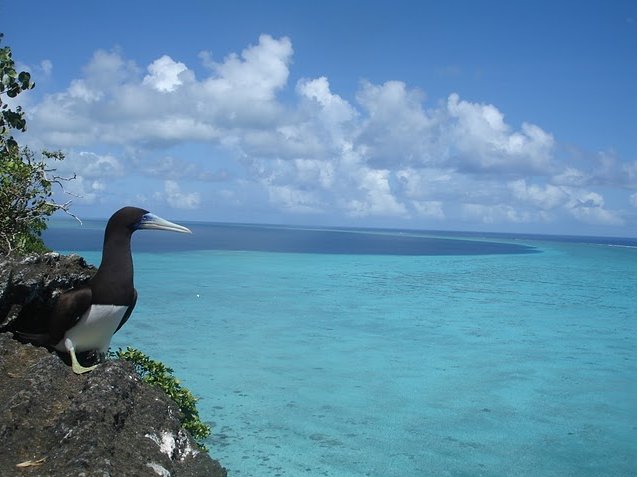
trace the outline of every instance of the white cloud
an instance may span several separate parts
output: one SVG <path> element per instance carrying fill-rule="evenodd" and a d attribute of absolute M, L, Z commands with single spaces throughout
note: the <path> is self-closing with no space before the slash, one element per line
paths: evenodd
<path fill-rule="evenodd" d="M 301 97 L 316 102 L 319 106 L 317 113 L 319 114 L 325 125 L 332 127 L 351 120 L 356 117 L 356 111 L 350 104 L 339 96 L 331 92 L 329 83 L 327 77 L 319 77 L 321 78 L 301 80 L 297 85 L 297 92 Z"/>
<path fill-rule="evenodd" d="M 521 179 L 510 182 L 508 186 L 512 192 L 514 198 L 544 210 L 553 209 L 565 204 L 569 198 L 569 194 L 562 188 L 549 184 L 542 186 L 532 184 L 528 185 L 525 179 Z"/>
<path fill-rule="evenodd" d="M 40 68 L 45 77 L 49 77 L 51 74 L 53 70 L 53 64 L 51 60 L 45 59 L 40 62 Z"/>
<path fill-rule="evenodd" d="M 276 100 L 276 93 L 285 86 L 289 74 L 288 67 L 292 53 L 292 45 L 286 37 L 278 40 L 262 34 L 258 44 L 243 51 L 241 57 L 231 54 L 221 63 L 215 63 L 212 75 L 198 82 L 186 65 L 164 55 L 147 66 L 148 74 L 140 79 L 139 66 L 123 59 L 118 52 L 97 51 L 84 70 L 84 76 L 72 81 L 66 91 L 47 96 L 34 110 L 33 120 L 30 124 L 31 129 L 42 136 L 44 142 L 62 147 L 84 146 L 100 143 L 121 145 L 134 143 L 159 147 L 180 141 L 218 141 L 234 134 L 233 130 L 238 127 L 241 132 L 274 125 L 282 108 Z"/>
<path fill-rule="evenodd" d="M 321 203 L 318 197 L 313 193 L 309 191 L 301 190 L 293 186 L 287 185 L 274 185 L 267 188 L 271 203 L 276 204 L 286 210 L 296 213 L 317 213 L 322 211 Z"/>
<path fill-rule="evenodd" d="M 559 173 L 555 175 L 551 179 L 553 183 L 560 185 L 573 186 L 577 187 L 586 185 L 589 180 L 589 176 L 582 171 L 574 167 L 568 166 L 563 170 Z"/>
<path fill-rule="evenodd" d="M 64 183 L 63 185 L 65 193 L 65 200 L 72 200 L 73 203 L 89 205 L 95 204 L 101 202 L 104 198 L 104 192 L 106 189 L 106 184 L 102 181 L 88 179 L 82 176 L 76 176 L 76 179 Z"/>
<path fill-rule="evenodd" d="M 427 218 L 432 219 L 442 220 L 446 218 L 443 208 L 443 201 L 412 201 L 411 205 L 415 210 L 418 216 Z"/>
<path fill-rule="evenodd" d="M 234 54 L 229 55 L 220 63 L 213 62 L 210 53 L 201 54 L 205 63 L 217 74 L 204 82 L 203 87 L 207 93 L 219 98 L 225 95 L 233 97 L 261 101 L 269 101 L 274 99 L 276 91 L 280 90 L 286 83 L 289 73 L 288 67 L 293 53 L 291 41 L 285 37 L 277 40 L 268 35 L 260 35 L 258 45 L 249 47 L 242 51 L 241 56 Z"/>
<path fill-rule="evenodd" d="M 124 168 L 120 160 L 113 156 L 108 154 L 104 155 L 99 155 L 91 152 L 84 151 L 77 153 L 73 153 L 67 156 L 63 163 L 66 170 L 69 168 L 78 174 L 84 177 L 102 179 L 119 177 L 124 174 Z"/>
<path fill-rule="evenodd" d="M 624 221 L 614 212 L 606 209 L 604 198 L 599 194 L 594 192 L 580 191 L 574 191 L 571 199 L 567 207 L 572 216 L 581 221 L 589 224 L 598 225 L 605 225 L 616 226 L 623 225 Z"/>
<path fill-rule="evenodd" d="M 159 194 L 159 197 L 164 197 L 169 206 L 178 209 L 197 209 L 200 204 L 200 195 L 196 192 L 186 193 L 181 191 L 179 184 L 175 181 L 171 180 L 166 180 L 164 183 L 164 194 Z"/>
<path fill-rule="evenodd" d="M 455 195 L 459 192 L 452 190 L 463 181 L 463 178 L 453 171 L 448 169 L 426 168 L 407 168 L 396 171 L 396 176 L 397 180 L 401 186 L 404 194 L 408 198 L 420 200 L 435 197 L 442 197 L 451 192 Z"/>
<path fill-rule="evenodd" d="M 459 162 L 459 167 L 471 171 L 492 171 L 528 173 L 533 172 L 547 173 L 550 167 L 554 142 L 552 135 L 547 133 L 537 126 L 527 123 L 523 123 L 520 131 L 512 131 L 511 127 L 505 123 L 503 114 L 493 105 L 472 103 L 460 99 L 456 93 L 448 97 L 447 111 L 451 120 L 449 147 Z"/>
<path fill-rule="evenodd" d="M 390 81 L 380 85 L 375 85 L 365 81 L 357 95 L 357 100 L 366 113 L 360 128 L 360 132 L 356 138 L 358 146 L 364 151 L 366 159 L 372 166 L 383 168 L 393 168 L 409 165 L 416 167 L 434 166 L 447 158 L 445 135 L 442 129 L 443 123 L 438 111 L 429 113 L 424 110 L 422 104 L 424 96 L 419 90 L 409 90 L 404 83 L 397 81 Z"/>
<path fill-rule="evenodd" d="M 261 35 L 257 43 L 217 61 L 208 51 L 199 54 L 207 73 L 198 79 L 188 65 L 165 54 L 141 68 L 118 52 L 97 51 L 80 76 L 71 81 L 66 90 L 46 96 L 33 110 L 29 133 L 45 145 L 85 151 L 98 150 L 109 153 L 70 153 L 67 161 L 83 180 L 80 188 L 89 194 L 104 192 L 120 179 L 137 174 L 152 180 L 163 180 L 163 194 L 145 193 L 145 197 L 161 198 L 174 208 L 198 209 L 205 200 L 196 192 L 183 192 L 180 185 L 190 188 L 187 181 L 224 181 L 223 195 L 239 205 L 241 199 L 268 200 L 271 207 L 289 213 L 321 213 L 344 217 L 385 217 L 403 220 L 455 219 L 493 223 L 524 223 L 572 218 L 585 223 L 619 225 L 628 214 L 626 202 L 605 201 L 611 191 L 623 190 L 626 197 L 635 190 L 636 167 L 609 152 L 587 156 L 586 161 L 568 154 L 558 159 L 553 135 L 529 122 L 511 126 L 496 105 L 468 101 L 453 93 L 442 103 L 426 106 L 426 93 L 399 80 L 376 84 L 363 80 L 352 103 L 332 90 L 328 77 L 303 78 L 294 85 L 294 95 L 282 100 L 277 95 L 287 90 L 294 47 L 289 39 Z M 205 144 L 216 150 L 195 161 L 175 151 L 189 143 Z M 231 162 L 232 174 L 223 169 L 217 151 Z"/>
<path fill-rule="evenodd" d="M 394 194 L 391 188 L 389 180 L 390 175 L 390 171 L 367 169 L 362 169 L 358 178 L 359 186 L 359 191 L 363 194 L 356 198 L 350 200 L 347 204 L 349 214 L 356 217 L 377 216 L 391 216 L 406 217 L 408 214 L 405 205 L 400 202 Z"/>
<path fill-rule="evenodd" d="M 86 88 L 98 94 L 102 97 L 117 91 L 124 85 L 136 79 L 138 75 L 139 69 L 134 62 L 125 60 L 119 52 L 115 51 L 108 52 L 103 50 L 98 50 L 94 54 L 91 60 L 84 69 L 84 78 L 78 81 L 85 82 Z"/>
<path fill-rule="evenodd" d="M 89 103 L 96 102 L 103 98 L 103 94 L 100 90 L 92 90 L 85 80 L 73 80 L 68 90 L 68 94 L 70 98 L 74 99 L 78 99 L 84 102 Z"/>
<path fill-rule="evenodd" d="M 511 205 L 501 204 L 490 205 L 473 203 L 462 204 L 462 210 L 466 217 L 472 220 L 477 220 L 485 224 L 514 223 L 523 223 L 532 221 L 532 216 L 527 212 L 518 210 Z"/>
<path fill-rule="evenodd" d="M 120 160 L 110 154 L 100 155 L 85 151 L 70 151 L 66 153 L 64 161 L 49 161 L 48 165 L 50 169 L 49 173 L 50 177 L 57 177 L 64 192 L 64 201 L 71 200 L 76 203 L 83 204 L 92 204 L 101 202 L 105 197 L 108 190 L 107 184 L 125 175 L 125 169 Z"/>
<path fill-rule="evenodd" d="M 540 213 L 558 209 L 565 211 L 571 216 L 584 223 L 595 225 L 623 225 L 624 221 L 617 213 L 606 208 L 604 199 L 601 194 L 580 188 L 563 186 L 559 187 L 547 183 L 543 186 L 527 184 L 525 179 L 509 182 L 508 186 L 512 193 L 514 198 L 522 202 L 524 206 Z M 546 212 L 542 217 L 550 217 Z"/>
<path fill-rule="evenodd" d="M 296 159 L 294 162 L 297 173 L 297 181 L 302 184 L 313 184 L 325 189 L 330 189 L 336 180 L 334 166 L 331 162 L 318 160 L 306 159 Z"/>
<path fill-rule="evenodd" d="M 35 78 L 39 78 L 43 77 L 47 78 L 51 76 L 53 69 L 53 64 L 51 60 L 47 59 L 42 60 L 36 65 L 29 65 L 22 62 L 14 59 L 15 63 L 15 68 L 17 72 L 24 71 L 29 72 L 32 76 L 32 80 Z"/>
<path fill-rule="evenodd" d="M 144 175 L 156 177 L 161 179 L 169 177 L 173 180 L 193 180 L 211 182 L 217 182 L 229 180 L 231 176 L 229 172 L 223 169 L 212 171 L 202 167 L 194 162 L 181 158 L 167 155 L 142 162 L 140 165 L 141 171 Z"/>
<path fill-rule="evenodd" d="M 172 92 L 182 85 L 186 79 L 193 80 L 193 76 L 184 63 L 174 61 L 171 57 L 164 55 L 149 65 L 148 68 L 149 74 L 144 77 L 142 84 L 150 86 L 160 92 Z"/>

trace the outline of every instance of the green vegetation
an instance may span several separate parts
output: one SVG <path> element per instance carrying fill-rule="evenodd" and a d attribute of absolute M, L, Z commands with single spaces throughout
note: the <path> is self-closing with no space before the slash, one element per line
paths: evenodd
<path fill-rule="evenodd" d="M 144 381 L 161 389 L 177 404 L 182 413 L 181 423 L 185 427 L 198 442 L 201 447 L 206 448 L 201 441 L 210 435 L 212 429 L 200 420 L 198 411 L 196 407 L 197 398 L 195 398 L 189 390 L 181 386 L 180 382 L 173 376 L 173 369 L 166 367 L 163 363 L 154 360 L 150 358 L 142 352 L 128 346 L 126 350 L 119 349 L 115 354 L 116 357 L 130 362 L 134 365 L 136 371 Z"/>
<path fill-rule="evenodd" d="M 28 71 L 17 72 L 10 48 L 6 46 L 0 49 L 0 254 L 15 252 L 21 254 L 46 251 L 40 235 L 46 229 L 48 217 L 58 210 L 68 211 L 70 201 L 63 204 L 56 203 L 51 196 L 54 183 L 62 187 L 62 181 L 73 179 L 51 175 L 56 170 L 49 167 L 51 161 L 64 159 L 63 153 L 44 151 L 38 156 L 26 147 L 20 148 L 17 142 L 12 135 L 12 130 L 26 132 L 26 120 L 22 109 L 19 105 L 12 109 L 5 98 L 13 98 L 35 86 Z M 0 43 L 4 36 L 0 32 Z"/>
<path fill-rule="evenodd" d="M 26 121 L 21 107 L 17 106 L 14 112 L 7 104 L 2 102 L 2 94 L 6 94 L 7 97 L 14 98 L 22 92 L 33 88 L 36 85 L 31 81 L 31 77 L 29 73 L 24 71 L 18 73 L 15 68 L 15 64 L 12 58 L 11 48 L 6 47 L 0 48 L 0 75 L 1 79 L 0 88 L 0 151 L 4 153 L 9 150 L 18 148 L 18 145 L 11 135 L 11 129 L 15 129 L 23 132 L 26 131 Z M 4 35 L 0 32 L 0 42 Z"/>
<path fill-rule="evenodd" d="M 44 159 L 37 159 L 34 153 L 27 148 L 20 149 L 13 148 L 0 154 L 0 253 L 16 252 L 22 254 L 47 251 L 40 236 L 47 226 L 47 218 L 55 212 L 63 207 L 52 200 L 52 186 L 58 179 L 48 177 L 49 170 Z M 44 151 L 43 156 L 50 160 L 61 160 L 65 157 L 60 153 L 52 153 Z"/>

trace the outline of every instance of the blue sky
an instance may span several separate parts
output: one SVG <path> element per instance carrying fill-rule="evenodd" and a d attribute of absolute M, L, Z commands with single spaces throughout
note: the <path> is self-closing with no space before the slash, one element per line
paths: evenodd
<path fill-rule="evenodd" d="M 363 1 L 283 2 L 144 1 L 11 3 L 0 0 L 4 37 L 20 66 L 32 72 L 37 88 L 19 98 L 28 115 L 28 132 L 19 140 L 36 148 L 63 149 L 68 158 L 58 165 L 59 173 L 78 175 L 68 186 L 74 212 L 82 218 L 105 217 L 124 204 L 139 205 L 170 219 L 245 222 L 636 236 L 636 4 L 632 1 Z"/>

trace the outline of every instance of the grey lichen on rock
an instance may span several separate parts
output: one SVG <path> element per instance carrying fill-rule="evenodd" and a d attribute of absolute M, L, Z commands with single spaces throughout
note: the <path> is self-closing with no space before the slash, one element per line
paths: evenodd
<path fill-rule="evenodd" d="M 120 360 L 107 361 L 86 375 L 77 375 L 55 354 L 47 349 L 17 342 L 9 331 L 0 335 L 0 475 L 5 476 L 164 476 L 226 476 L 226 470 L 206 452 L 201 450 L 180 422 L 180 412 L 175 403 L 160 390 L 142 381 L 130 363 Z M 36 315 L 46 312 L 48 300 L 60 289 L 68 288 L 89 279 L 93 272 L 79 256 L 70 258 L 52 254 L 17 260 L 0 260 L 0 321 L 6 331 L 18 323 L 38 326 L 29 313 Z"/>

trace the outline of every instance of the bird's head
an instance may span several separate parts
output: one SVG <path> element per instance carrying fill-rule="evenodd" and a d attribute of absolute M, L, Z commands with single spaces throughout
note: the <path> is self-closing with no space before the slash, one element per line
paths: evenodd
<path fill-rule="evenodd" d="M 107 227 L 123 226 L 132 233 L 137 230 L 141 230 L 145 229 L 152 230 L 160 230 L 173 231 L 183 233 L 192 233 L 189 229 L 183 226 L 171 222 L 140 208 L 127 206 L 115 212 L 109 220 Z"/>

